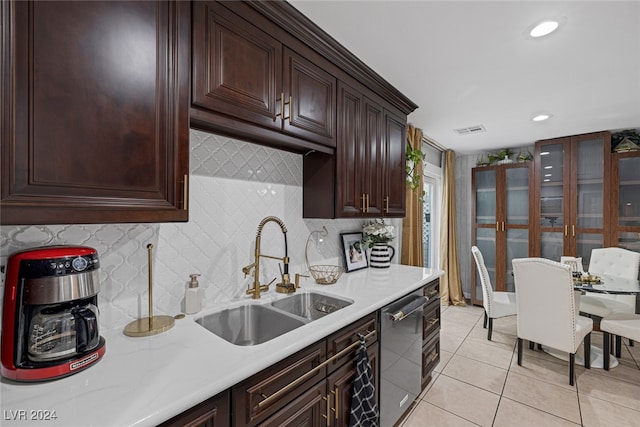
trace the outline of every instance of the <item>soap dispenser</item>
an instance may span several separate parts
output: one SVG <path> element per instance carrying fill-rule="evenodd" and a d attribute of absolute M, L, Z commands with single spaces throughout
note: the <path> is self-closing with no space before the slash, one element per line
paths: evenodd
<path fill-rule="evenodd" d="M 188 314 L 194 314 L 200 311 L 202 303 L 202 298 L 197 278 L 201 274 L 190 274 L 191 279 L 189 283 L 185 298 L 185 312 Z"/>

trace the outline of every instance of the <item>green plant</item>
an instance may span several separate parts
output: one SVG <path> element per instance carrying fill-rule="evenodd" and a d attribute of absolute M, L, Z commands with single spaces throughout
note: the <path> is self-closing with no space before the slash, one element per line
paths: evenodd
<path fill-rule="evenodd" d="M 530 161 L 533 160 L 533 156 L 531 152 L 527 150 L 526 152 L 520 152 L 517 157 L 517 160 L 520 162 Z"/>
<path fill-rule="evenodd" d="M 477 159 L 476 166 L 483 167 L 481 166 L 486 166 L 490 165 L 491 161 L 488 158 L 486 154 L 480 154 Z"/>
<path fill-rule="evenodd" d="M 510 155 L 511 157 L 512 152 L 509 148 L 501 150 L 498 154 L 500 159 L 507 159 Z"/>
<path fill-rule="evenodd" d="M 407 142 L 406 155 L 406 166 L 405 164 L 406 179 L 410 189 L 413 191 L 419 191 L 422 175 L 416 172 L 416 166 L 425 160 L 426 155 L 419 149 L 415 149 Z M 419 197 L 420 202 L 424 202 L 424 190 Z"/>
<path fill-rule="evenodd" d="M 502 158 L 497 154 L 493 153 L 491 153 L 487 155 L 487 157 L 489 164 L 493 164 Z"/>

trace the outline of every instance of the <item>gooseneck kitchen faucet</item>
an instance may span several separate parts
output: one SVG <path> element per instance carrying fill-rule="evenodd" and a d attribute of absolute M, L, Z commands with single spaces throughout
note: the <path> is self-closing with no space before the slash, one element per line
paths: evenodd
<path fill-rule="evenodd" d="M 283 261 L 284 266 L 281 272 L 282 278 L 282 282 L 277 285 L 277 291 L 287 293 L 295 291 L 295 285 L 291 284 L 289 274 L 289 262 L 287 240 L 287 230 L 282 220 L 274 216 L 267 216 L 258 225 L 256 236 L 254 258 L 254 262 L 242 268 L 245 278 L 253 268 L 253 275 L 254 273 L 253 287 L 248 289 L 246 292 L 248 295 L 252 295 L 253 299 L 260 299 L 260 291 L 267 291 L 269 287 L 276 279 L 275 278 L 268 284 L 261 286 L 259 276 L 259 265 L 260 257 L 270 258 Z M 284 257 L 277 257 L 269 255 L 261 254 L 261 236 L 263 228 L 269 222 L 276 222 L 280 227 L 284 237 L 285 251 Z"/>

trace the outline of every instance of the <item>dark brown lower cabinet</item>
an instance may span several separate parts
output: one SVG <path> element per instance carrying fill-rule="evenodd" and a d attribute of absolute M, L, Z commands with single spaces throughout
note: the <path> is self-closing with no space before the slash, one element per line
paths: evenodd
<path fill-rule="evenodd" d="M 348 426 L 349 424 L 353 385 L 356 374 L 356 359 L 350 361 L 333 372 L 327 379 L 327 385 L 329 400 L 331 404 L 328 413 L 329 416 L 334 418 L 329 425 L 334 426 Z M 374 343 L 367 350 L 369 360 L 374 376 L 374 384 L 376 387 L 376 399 L 379 403 L 378 385 L 379 383 L 378 374 L 378 361 L 379 343 Z"/>
<path fill-rule="evenodd" d="M 233 425 L 237 427 L 258 426 L 347 426 L 349 422 L 352 389 L 356 371 L 356 359 L 360 334 L 368 337 L 366 341 L 368 354 L 374 375 L 374 386 L 378 387 L 378 370 L 377 314 L 373 313 L 362 319 L 251 377 L 232 388 Z"/>
<path fill-rule="evenodd" d="M 230 426 L 230 396 L 229 389 L 174 417 L 160 425 L 160 427 L 226 427 Z"/>
<path fill-rule="evenodd" d="M 243 381 L 232 388 L 233 414 L 233 426 L 253 426 L 262 425 L 269 418 L 282 415 L 280 411 L 297 400 L 310 387 L 326 378 L 326 368 L 315 369 L 326 360 L 326 341 L 322 340 L 295 354 L 290 356 Z"/>
<path fill-rule="evenodd" d="M 430 300 L 424 308 L 423 321 L 423 337 L 422 360 L 422 388 L 425 389 L 427 385 L 431 380 L 433 370 L 440 360 L 440 336 L 439 334 L 441 322 L 440 293 L 440 281 L 437 279 L 424 286 L 423 293 Z"/>

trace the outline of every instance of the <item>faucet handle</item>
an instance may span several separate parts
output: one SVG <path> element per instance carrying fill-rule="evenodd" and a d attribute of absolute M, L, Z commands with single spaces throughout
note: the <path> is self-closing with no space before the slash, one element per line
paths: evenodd
<path fill-rule="evenodd" d="M 307 278 L 310 276 L 306 275 L 302 275 L 297 273 L 295 275 L 295 288 L 298 289 L 300 288 L 300 278 L 303 277 Z"/>
<path fill-rule="evenodd" d="M 255 266 L 255 262 L 253 263 L 248 265 L 242 268 L 242 271 L 244 274 L 245 279 L 251 271 Z"/>

